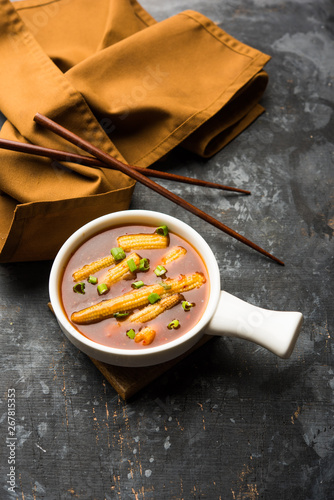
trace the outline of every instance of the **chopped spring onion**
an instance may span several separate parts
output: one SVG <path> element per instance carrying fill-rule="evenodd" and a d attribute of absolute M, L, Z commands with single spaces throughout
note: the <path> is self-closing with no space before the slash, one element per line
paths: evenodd
<path fill-rule="evenodd" d="M 89 283 L 93 284 L 97 284 L 98 280 L 95 276 L 90 275 L 87 280 Z"/>
<path fill-rule="evenodd" d="M 142 287 L 143 285 L 144 287 L 144 282 L 142 281 L 137 281 L 133 283 L 132 282 L 132 287 L 136 289 L 138 289 Z"/>
<path fill-rule="evenodd" d="M 148 299 L 151 304 L 153 304 L 159 300 L 161 299 L 160 295 L 156 293 L 151 293 L 150 295 L 149 293 Z"/>
<path fill-rule="evenodd" d="M 85 294 L 85 283 L 81 282 L 78 282 L 80 283 L 76 283 L 73 287 L 73 291 L 76 292 L 74 293 Z"/>
<path fill-rule="evenodd" d="M 170 329 L 177 329 L 180 325 L 180 324 L 179 320 L 176 319 L 172 321 L 168 324 L 167 328 Z"/>
<path fill-rule="evenodd" d="M 191 303 L 187 301 L 182 301 L 182 309 L 183 307 L 184 311 L 188 311 L 194 306 L 196 305 L 193 303 Z"/>
<path fill-rule="evenodd" d="M 124 248 L 119 247 L 115 247 L 111 249 L 111 253 L 115 260 L 116 261 L 118 261 L 123 259 L 127 256 L 126 255 L 123 249 Z"/>
<path fill-rule="evenodd" d="M 131 272 L 133 272 L 137 270 L 137 267 L 135 263 L 133 258 L 132 258 L 128 260 L 127 259 L 127 264 Z"/>
<path fill-rule="evenodd" d="M 144 258 L 140 260 L 139 265 L 139 270 L 142 271 L 148 271 L 150 267 L 149 264 L 149 262 L 147 258 Z"/>
<path fill-rule="evenodd" d="M 108 292 L 109 288 L 108 287 L 105 283 L 102 283 L 97 286 L 97 290 L 99 295 L 102 295 Z"/>
<path fill-rule="evenodd" d="M 130 339 L 134 339 L 135 335 L 136 335 L 134 330 L 132 329 L 131 329 L 127 331 L 126 334 Z"/>
<path fill-rule="evenodd" d="M 160 265 L 158 265 L 154 271 L 155 273 L 158 277 L 164 275 L 167 271 L 164 266 Z"/>
<path fill-rule="evenodd" d="M 162 235 L 167 236 L 169 232 L 168 227 L 165 225 L 161 225 L 163 226 L 159 226 L 156 230 L 157 233 Z"/>
<path fill-rule="evenodd" d="M 126 317 L 129 315 L 129 312 L 117 312 L 113 314 L 113 318 L 114 317 L 117 319 L 121 318 Z"/>
<path fill-rule="evenodd" d="M 158 284 L 160 284 L 165 290 L 169 290 L 173 287 L 172 286 L 167 284 L 168 283 L 162 282 Z"/>

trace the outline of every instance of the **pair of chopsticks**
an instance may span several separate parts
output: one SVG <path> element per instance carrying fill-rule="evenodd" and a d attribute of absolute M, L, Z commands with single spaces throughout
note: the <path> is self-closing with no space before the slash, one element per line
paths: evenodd
<path fill-rule="evenodd" d="M 224 224 L 150 179 L 146 175 L 152 175 L 167 178 L 166 173 L 134 167 L 125 164 L 63 127 L 41 114 L 37 113 L 34 118 L 35 122 L 82 149 L 92 155 L 94 158 L 42 148 L 37 146 L 7 141 L 7 149 L 45 156 L 62 161 L 68 161 L 85 164 L 90 166 L 109 167 L 120 171 L 185 209 L 250 247 L 281 265 L 285 265 L 282 261 Z M 224 186 L 219 188 L 250 194 L 249 191 Z M 187 180 L 181 180 L 179 176 L 168 174 L 168 178 L 172 178 L 181 182 L 190 182 Z M 206 181 L 201 181 L 201 185 L 209 187 L 218 187 L 219 185 L 212 183 L 206 183 Z M 198 179 L 193 179 L 191 183 L 198 183 Z"/>
<path fill-rule="evenodd" d="M 111 168 L 117 171 L 117 165 L 108 165 L 95 158 L 68 152 L 42 147 L 35 145 L 4 139 L 0 139 L 0 149 L 10 150 L 49 158 L 53 160 L 74 163 L 84 165 L 90 167 Z M 190 184 L 230 191 L 248 195 L 252 193 L 250 191 L 199 179 L 187 177 L 169 173 L 136 166 L 129 165 L 131 168 L 138 171 L 146 176 L 160 178 Z"/>

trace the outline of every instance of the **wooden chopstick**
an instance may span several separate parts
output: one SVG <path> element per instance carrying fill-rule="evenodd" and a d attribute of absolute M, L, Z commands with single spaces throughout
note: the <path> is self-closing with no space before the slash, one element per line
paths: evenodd
<path fill-rule="evenodd" d="M 73 133 L 38 112 L 34 118 L 35 122 L 43 126 L 57 135 L 65 139 L 69 142 L 79 147 L 100 160 L 104 163 L 113 166 L 123 173 L 136 180 L 142 184 L 150 188 L 161 195 L 197 216 L 250 247 L 273 260 L 280 265 L 284 265 L 284 263 L 276 257 L 227 226 L 183 199 L 145 176 L 140 172 L 131 168 L 127 165 L 112 157 L 92 144 Z"/>
<path fill-rule="evenodd" d="M 83 155 L 52 149 L 30 144 L 4 139 L 0 139 L 0 149 L 5 149 L 45 157 L 55 160 L 76 163 L 91 167 L 110 168 L 117 169 L 117 167 L 106 164 L 94 158 Z M 199 179 L 191 178 L 169 173 L 170 172 L 162 172 L 150 169 L 129 165 L 131 168 L 136 170 L 149 177 L 154 177 L 190 184 L 236 192 L 248 195 L 252 193 L 248 190 L 246 190 Z"/>

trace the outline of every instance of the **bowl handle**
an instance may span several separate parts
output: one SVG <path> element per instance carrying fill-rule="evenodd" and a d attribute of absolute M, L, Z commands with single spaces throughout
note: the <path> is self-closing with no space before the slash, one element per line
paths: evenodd
<path fill-rule="evenodd" d="M 217 308 L 205 332 L 212 335 L 227 336 L 242 338 L 251 341 L 260 345 L 271 351 L 278 356 L 283 358 L 287 358 L 291 355 L 298 337 L 303 321 L 303 315 L 299 312 L 284 312 L 268 310 L 252 305 L 222 290 Z"/>

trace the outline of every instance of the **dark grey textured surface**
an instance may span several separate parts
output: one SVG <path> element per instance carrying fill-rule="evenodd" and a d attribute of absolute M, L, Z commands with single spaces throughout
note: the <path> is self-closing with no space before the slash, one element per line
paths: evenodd
<path fill-rule="evenodd" d="M 131 207 L 156 209 L 178 216 L 199 231 L 211 245 L 221 267 L 224 289 L 242 299 L 267 308 L 301 310 L 305 317 L 304 326 L 292 358 L 282 361 L 263 349 L 240 340 L 215 339 L 127 403 L 123 402 L 88 359 L 64 339 L 46 305 L 48 300 L 47 283 L 51 262 L 0 265 L 1 370 L 1 498 L 40 499 L 212 499 L 327 500 L 333 498 L 334 458 L 334 374 L 332 348 L 333 326 L 333 239 L 334 221 L 333 198 L 333 130 L 334 72 L 333 3 L 329 0 L 281 2 L 277 0 L 169 1 L 146 0 L 141 3 L 159 20 L 185 9 L 192 8 L 209 16 L 231 35 L 271 55 L 273 60 L 266 66 L 271 80 L 262 101 L 267 112 L 222 151 L 207 162 L 179 150 L 158 166 L 176 173 L 240 185 L 253 191 L 250 198 L 181 185 L 174 188 L 177 193 L 285 260 L 287 267 L 281 268 L 156 194 L 137 184 Z M 16 391 L 17 432 L 16 453 L 16 496 L 7 492 L 7 390 L 14 387 Z"/>

